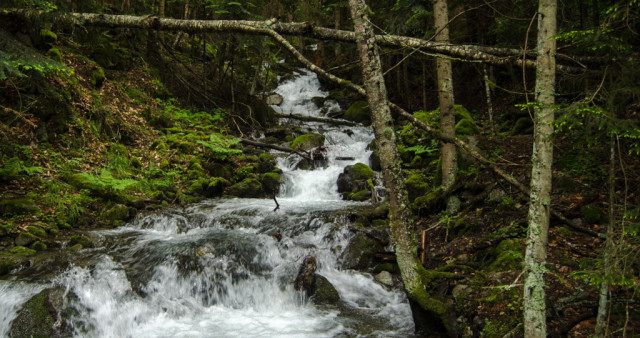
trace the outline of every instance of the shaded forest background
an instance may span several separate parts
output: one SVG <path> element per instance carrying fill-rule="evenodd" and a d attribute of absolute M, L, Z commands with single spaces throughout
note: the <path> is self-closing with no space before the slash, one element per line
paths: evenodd
<path fill-rule="evenodd" d="M 275 86 L 302 65 L 269 37 L 232 33 L 200 34 L 132 29 L 112 29 L 38 21 L 3 20 L 0 26 L 0 196 L 1 274 L 5 274 L 56 250 L 66 240 L 77 250 L 89 246 L 82 230 L 122 225 L 136 214 L 216 196 L 269 197 L 276 189 L 280 178 L 271 155 L 240 144 L 242 138 L 254 138 L 263 133 L 273 143 L 291 142 L 305 131 L 277 128 L 275 115 L 265 98 Z M 552 218 L 547 299 L 550 332 L 556 335 L 589 335 L 593 330 L 599 284 L 604 281 L 611 283 L 610 335 L 638 335 L 638 236 L 640 211 L 638 166 L 640 97 L 638 57 L 640 1 L 572 0 L 558 3 L 558 61 L 569 68 L 558 71 L 553 206 L 581 227 L 604 235 L 610 225 L 614 243 L 605 251 L 614 258 L 612 266 L 603 266 L 604 242 L 600 236 L 580 232 Z M 431 269 L 453 273 L 453 277 L 435 281 L 432 287 L 453 299 L 462 330 L 494 337 L 520 332 L 522 296 L 520 275 L 526 229 L 526 198 L 486 168 L 461 153 L 457 185 L 452 191 L 463 203 L 455 212 L 448 211 L 438 190 L 440 178 L 438 141 L 397 117 L 396 130 L 417 237 L 425 236 L 424 264 Z M 536 43 L 535 2 L 515 0 L 479 1 L 449 1 L 451 44 L 483 46 L 500 62 L 483 62 L 452 55 L 454 96 L 456 105 L 456 134 L 476 146 L 483 154 L 525 184 L 529 181 L 535 69 L 523 68 L 516 61 L 531 57 Z M 210 20 L 274 20 L 282 22 L 307 22 L 315 26 L 353 30 L 346 1 L 167 1 L 5 1 L 2 7 L 62 11 Z M 380 48 L 390 100 L 431 125 L 438 126 L 438 89 L 434 51 L 389 46 Z M 435 34 L 431 1 L 370 1 L 371 17 L 378 34 L 409 36 L 431 41 Z M 354 83 L 363 83 L 355 44 L 333 41 L 320 41 L 299 35 L 287 39 L 319 67 Z M 365 99 L 326 81 L 324 87 L 345 110 L 343 117 L 368 124 Z"/>

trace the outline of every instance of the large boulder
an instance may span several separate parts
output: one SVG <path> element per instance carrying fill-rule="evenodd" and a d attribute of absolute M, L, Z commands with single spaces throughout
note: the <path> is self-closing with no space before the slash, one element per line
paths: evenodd
<path fill-rule="evenodd" d="M 340 297 L 338 292 L 335 288 L 325 277 L 321 275 L 315 274 L 314 282 L 312 288 L 311 296 L 312 301 L 316 304 L 335 304 L 340 301 Z"/>
<path fill-rule="evenodd" d="M 358 200 L 362 201 L 370 198 L 372 187 L 369 181 L 374 177 L 374 172 L 370 167 L 362 163 L 357 163 L 354 165 L 347 166 L 339 176 L 337 182 L 338 188 L 338 192 L 342 194 L 343 198 L 349 200 Z"/>
<path fill-rule="evenodd" d="M 64 290 L 56 288 L 57 289 L 47 289 L 34 296 L 23 305 L 16 318 L 12 321 L 9 336 L 14 337 L 64 337 L 72 335 L 71 328 L 66 323 L 62 309 Z"/>

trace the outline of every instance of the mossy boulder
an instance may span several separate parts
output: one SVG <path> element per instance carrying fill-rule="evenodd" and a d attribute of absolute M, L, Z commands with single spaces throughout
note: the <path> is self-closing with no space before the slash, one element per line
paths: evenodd
<path fill-rule="evenodd" d="M 43 251 L 47 250 L 47 245 L 44 243 L 40 241 L 37 241 L 31 245 L 31 249 L 38 251 Z"/>
<path fill-rule="evenodd" d="M 585 221 L 590 224 L 600 224 L 606 221 L 606 215 L 603 209 L 598 205 L 593 203 L 582 206 L 580 209 L 584 216 Z"/>
<path fill-rule="evenodd" d="M 114 221 L 127 221 L 131 219 L 135 214 L 135 209 L 133 210 L 129 207 L 123 204 L 116 204 L 108 210 L 105 216 L 107 220 Z"/>
<path fill-rule="evenodd" d="M 47 56 L 51 59 L 59 63 L 62 63 L 62 56 L 60 52 L 57 48 L 52 48 L 47 51 Z"/>
<path fill-rule="evenodd" d="M 507 271 L 522 269 L 522 260 L 524 256 L 524 246 L 521 239 L 504 239 L 493 249 L 493 254 L 495 258 L 488 267 L 489 271 Z"/>
<path fill-rule="evenodd" d="M 371 124 L 371 110 L 369 107 L 368 102 L 364 101 L 355 101 L 345 112 L 343 118 L 350 121 L 366 124 Z"/>
<path fill-rule="evenodd" d="M 281 181 L 281 176 L 277 173 L 273 172 L 269 172 L 262 175 L 260 181 L 265 192 L 269 195 L 275 194 L 279 192 Z"/>
<path fill-rule="evenodd" d="M 46 230 L 43 229 L 43 228 L 36 226 L 28 226 L 27 228 L 29 233 L 30 233 L 38 237 L 43 238 L 47 236 Z"/>
<path fill-rule="evenodd" d="M 90 79 L 91 83 L 97 88 L 100 88 L 104 82 L 104 81 L 106 77 L 103 69 L 101 68 L 97 68 L 91 72 Z"/>
<path fill-rule="evenodd" d="M 256 165 L 255 167 L 255 171 L 259 173 L 265 173 L 273 171 L 275 168 L 275 160 L 271 154 L 266 153 L 262 153 L 259 157 L 259 161 Z"/>
<path fill-rule="evenodd" d="M 323 276 L 316 274 L 312 286 L 312 293 L 311 300 L 316 304 L 335 304 L 339 302 L 340 298 L 339 294 L 333 285 Z"/>
<path fill-rule="evenodd" d="M 18 268 L 23 265 L 28 263 L 28 259 L 23 256 L 19 256 L 5 252 L 0 252 L 0 276 L 7 274 L 13 270 Z"/>
<path fill-rule="evenodd" d="M 410 205 L 412 210 L 416 212 L 420 212 L 422 210 L 431 210 L 435 209 L 440 201 L 440 195 L 437 190 L 436 191 L 420 196 L 416 197 Z"/>
<path fill-rule="evenodd" d="M 420 173 L 411 174 L 405 182 L 405 187 L 407 191 L 408 195 L 409 203 L 414 202 L 415 199 L 428 193 L 432 188 L 428 181 L 424 175 Z"/>
<path fill-rule="evenodd" d="M 19 198 L 15 199 L 8 199 L 0 200 L 0 215 L 8 216 L 13 215 L 24 215 L 36 213 L 38 210 L 38 208 L 34 201 L 30 198 Z"/>
<path fill-rule="evenodd" d="M 344 268 L 349 269 L 364 270 L 372 267 L 374 254 L 378 252 L 384 251 L 384 245 L 379 241 L 369 236 L 363 232 L 358 232 L 351 240 L 340 257 L 340 261 L 343 267 Z"/>
<path fill-rule="evenodd" d="M 477 125 L 472 120 L 468 119 L 461 119 L 455 126 L 455 132 L 456 136 L 466 136 L 479 134 L 479 129 Z"/>
<path fill-rule="evenodd" d="M 245 198 L 254 198 L 262 196 L 263 189 L 262 185 L 257 179 L 253 178 L 247 178 L 242 181 L 230 187 L 227 192 L 228 195 Z"/>
<path fill-rule="evenodd" d="M 37 236 L 31 233 L 27 232 L 23 232 L 18 235 L 14 241 L 15 245 L 20 246 L 27 246 L 33 243 L 38 240 Z"/>
<path fill-rule="evenodd" d="M 82 248 L 88 248 L 93 247 L 93 243 L 91 239 L 83 235 L 77 235 L 71 237 L 68 244 L 70 248 L 71 248 L 79 244 Z"/>
<path fill-rule="evenodd" d="M 339 176 L 337 182 L 338 188 L 338 192 L 342 194 L 344 199 L 351 200 L 356 200 L 361 201 L 370 198 L 372 190 L 371 184 L 368 183 L 374 176 L 373 170 L 367 165 L 363 163 L 355 163 L 357 164 L 347 166 Z"/>
<path fill-rule="evenodd" d="M 470 120 L 470 121 L 475 123 L 475 122 L 468 110 L 463 106 L 461 105 L 455 105 L 454 108 L 455 121 L 460 121 L 465 119 Z"/>
<path fill-rule="evenodd" d="M 14 337 L 58 337 L 71 336 L 71 327 L 65 323 L 62 309 L 64 303 L 63 299 L 64 291 L 60 289 L 47 289 L 34 296 L 26 302 L 18 313 L 16 317 L 11 323 L 10 332 L 9 336 Z M 62 319 L 62 323 L 57 322 Z"/>
<path fill-rule="evenodd" d="M 324 135 L 316 134 L 304 134 L 297 137 L 291 142 L 290 147 L 291 148 L 303 150 L 310 150 L 324 145 L 325 137 Z"/>
<path fill-rule="evenodd" d="M 23 246 L 16 246 L 12 248 L 10 252 L 13 254 L 17 256 L 28 257 L 36 254 L 36 251 Z"/>
<path fill-rule="evenodd" d="M 210 197 L 215 197 L 220 196 L 223 194 L 224 190 L 228 185 L 229 187 L 229 181 L 221 177 L 213 177 L 209 179 L 208 184 L 205 190 L 205 196 Z"/>
<path fill-rule="evenodd" d="M 522 117 L 517 120 L 516 121 L 510 132 L 511 135 L 515 135 L 532 134 L 533 132 L 533 123 L 530 117 Z"/>
<path fill-rule="evenodd" d="M 368 189 L 363 189 L 363 190 L 349 194 L 347 199 L 349 200 L 358 201 L 365 201 L 370 199 L 371 197 L 371 191 L 367 190 Z"/>
<path fill-rule="evenodd" d="M 52 48 L 53 44 L 57 41 L 57 35 L 53 32 L 51 30 L 45 29 L 41 29 L 40 32 L 40 40 L 45 50 L 48 49 Z"/>

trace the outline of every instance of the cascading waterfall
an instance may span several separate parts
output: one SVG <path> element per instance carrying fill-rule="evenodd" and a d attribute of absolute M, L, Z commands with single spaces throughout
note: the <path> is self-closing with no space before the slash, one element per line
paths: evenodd
<path fill-rule="evenodd" d="M 365 127 L 350 127 L 350 136 L 338 130 L 316 123 L 311 128 L 326 135 L 327 167 L 311 170 L 296 170 L 293 157 L 279 159 L 279 165 L 287 179 L 279 197 L 280 209 L 275 213 L 273 200 L 247 199 L 217 199 L 144 217 L 118 229 L 91 233 L 99 247 L 81 251 L 79 262 L 45 282 L 0 281 L 1 298 L 0 303 L 0 336 L 6 336 L 21 304 L 46 287 L 58 287 L 64 290 L 64 304 L 73 335 L 103 337 L 248 337 L 408 336 L 414 331 L 411 313 L 404 293 L 381 286 L 368 274 L 339 268 L 338 258 L 350 239 L 349 221 L 342 210 L 366 204 L 341 201 L 336 191 L 336 178 L 346 165 L 368 160 L 367 144 L 374 138 Z M 316 305 L 293 288 L 291 283 L 303 258 L 314 254 L 318 265 L 317 273 L 325 277 L 338 291 L 342 303 L 335 305 Z M 318 114 L 320 110 L 309 102 L 312 96 L 324 96 L 314 75 L 303 72 L 300 76 L 281 85 L 277 90 L 285 99 L 281 108 L 286 113 Z M 283 235 L 280 241 L 272 235 L 277 231 Z M 341 156 L 355 158 L 347 161 L 336 159 Z"/>

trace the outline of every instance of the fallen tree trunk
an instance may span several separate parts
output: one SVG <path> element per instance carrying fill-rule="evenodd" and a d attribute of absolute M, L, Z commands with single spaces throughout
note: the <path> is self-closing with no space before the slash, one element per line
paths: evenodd
<path fill-rule="evenodd" d="M 290 114 L 281 114 L 277 113 L 273 116 L 280 118 L 287 118 L 299 120 L 309 122 L 318 122 L 325 123 L 333 125 L 355 126 L 362 125 L 355 122 L 344 120 L 335 119 L 329 118 L 322 118 L 310 116 L 305 116 Z"/>
<path fill-rule="evenodd" d="M 313 160 L 311 156 L 299 150 L 280 146 L 264 143 L 246 139 L 242 139 L 241 143 L 258 147 L 272 149 L 285 152 L 292 153 L 296 154 L 310 161 L 312 161 Z"/>
<path fill-rule="evenodd" d="M 248 34 L 264 34 L 264 28 L 282 34 L 287 35 L 304 36 L 319 39 L 340 41 L 352 43 L 356 42 L 356 34 L 352 31 L 339 30 L 315 26 L 308 22 L 296 23 L 285 23 L 272 19 L 264 21 L 234 20 L 189 20 L 162 18 L 151 15 L 145 16 L 115 15 L 108 14 L 61 12 L 47 12 L 30 9 L 5 9 L 0 11 L 0 17 L 6 19 L 17 19 L 53 22 L 83 26 L 96 26 L 114 28 L 126 28 L 147 29 L 193 33 L 237 32 Z M 376 44 L 390 47 L 418 49 L 464 60 L 474 60 L 496 65 L 503 65 L 511 63 L 530 68 L 535 68 L 535 59 L 522 59 L 522 52 L 516 54 L 513 49 L 504 49 L 471 45 L 444 44 L 411 37 L 392 35 L 375 35 Z M 557 65 L 558 71 L 573 73 L 585 72 L 586 67 L 574 67 L 562 65 Z M 500 57 L 490 53 L 499 51 L 508 57 Z M 525 57 L 536 56 L 534 52 L 526 52 Z"/>

